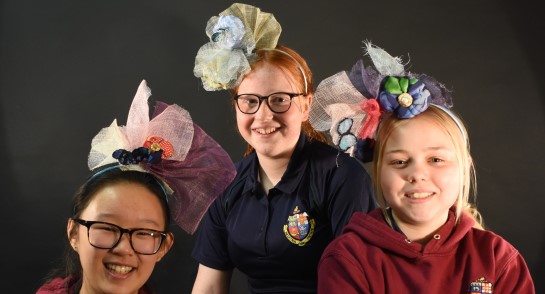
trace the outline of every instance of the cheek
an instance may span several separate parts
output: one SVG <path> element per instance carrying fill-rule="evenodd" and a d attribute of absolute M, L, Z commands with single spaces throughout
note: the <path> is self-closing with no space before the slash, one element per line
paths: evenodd
<path fill-rule="evenodd" d="M 244 115 L 238 111 L 236 113 L 236 121 L 238 130 L 242 133 L 246 131 L 250 122 L 249 118 L 248 120 L 248 115 Z"/>
<path fill-rule="evenodd" d="M 146 275 L 151 275 L 155 266 L 157 263 L 157 255 L 152 255 L 146 256 L 142 255 L 140 256 L 139 271 L 145 271 Z"/>
<path fill-rule="evenodd" d="M 82 246 L 78 247 L 78 252 L 79 258 L 84 276 L 91 279 L 96 276 L 97 273 L 101 271 L 98 269 L 103 267 L 102 263 L 102 259 L 103 255 L 99 250 L 94 248 L 90 246 Z"/>
<path fill-rule="evenodd" d="M 82 248 L 82 249 L 86 247 L 88 245 L 90 246 L 86 232 L 85 233 L 86 228 L 81 229 L 83 230 L 77 230 L 79 231 L 75 232 L 72 238 L 74 241 L 78 249 Z"/>
<path fill-rule="evenodd" d="M 395 185 L 396 183 L 402 179 L 401 173 L 400 170 L 394 169 L 386 165 L 383 165 L 381 169 L 380 175 L 381 177 L 381 185 L 383 188 Z"/>
<path fill-rule="evenodd" d="M 294 111 L 293 115 L 297 117 L 298 120 L 302 120 L 303 121 L 307 119 L 308 117 L 309 110 L 309 106 L 308 103 L 303 102 L 299 102 L 293 101 L 290 109 L 290 111 L 292 107 Z"/>
<path fill-rule="evenodd" d="M 391 199 L 392 195 L 392 194 L 396 189 L 400 182 L 400 178 L 399 176 L 395 171 L 383 166 L 381 170 L 380 177 L 380 184 L 382 191 L 383 196 L 386 200 Z"/>
<path fill-rule="evenodd" d="M 77 241 L 77 254 L 79 258 L 84 272 L 94 272 L 95 270 L 93 269 L 96 265 L 101 263 L 102 258 L 106 250 L 97 249 L 90 245 L 85 228 L 79 231 L 75 237 Z"/>
<path fill-rule="evenodd" d="M 462 185 L 460 176 L 458 175 L 457 170 L 453 170 L 446 175 L 438 179 L 444 191 L 444 192 L 448 192 L 448 193 L 453 195 L 454 199 L 458 195 L 460 186 Z"/>
<path fill-rule="evenodd" d="M 277 117 L 276 120 L 285 126 L 288 126 L 290 130 L 294 133 L 299 134 L 302 128 L 302 123 L 305 121 L 303 113 L 301 113 L 299 109 L 295 107 L 294 109 L 289 109 L 291 110 L 283 115 Z"/>

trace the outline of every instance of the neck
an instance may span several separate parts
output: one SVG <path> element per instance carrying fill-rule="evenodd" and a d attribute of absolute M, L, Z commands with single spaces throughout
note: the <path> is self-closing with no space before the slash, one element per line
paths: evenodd
<path fill-rule="evenodd" d="M 287 168 L 289 162 L 289 158 L 267 158 L 258 156 L 259 162 L 259 175 L 260 181 L 264 188 L 266 192 L 278 184 L 285 172 Z"/>
<path fill-rule="evenodd" d="M 448 210 L 444 218 L 434 221 L 426 223 L 412 223 L 406 222 L 397 217 L 394 211 L 392 211 L 392 215 L 396 223 L 399 228 L 407 238 L 409 240 L 412 242 L 416 242 L 424 245 L 428 242 L 439 229 L 440 227 L 444 225 L 448 218 Z"/>

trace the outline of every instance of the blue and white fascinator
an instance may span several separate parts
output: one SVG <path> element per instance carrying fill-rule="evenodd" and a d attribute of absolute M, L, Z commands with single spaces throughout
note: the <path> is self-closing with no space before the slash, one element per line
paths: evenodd
<path fill-rule="evenodd" d="M 210 41 L 202 46 L 199 50 L 195 60 L 194 75 L 201 79 L 205 90 L 211 91 L 231 89 L 240 83 L 243 76 L 250 71 L 250 64 L 255 55 L 255 50 L 264 49 L 272 49 L 276 47 L 281 31 L 281 27 L 272 14 L 263 12 L 259 8 L 246 4 L 234 3 L 227 9 L 209 20 L 206 27 L 206 33 Z"/>
<path fill-rule="evenodd" d="M 322 81 L 318 86 L 314 96 L 314 102 L 311 107 L 309 118 L 311 124 L 317 131 L 329 131 L 333 142 L 340 150 L 347 152 L 365 162 L 372 161 L 375 134 L 383 114 L 392 113 L 398 117 L 404 119 L 411 118 L 426 110 L 431 103 L 447 109 L 453 106 L 450 93 L 444 86 L 433 78 L 424 74 L 416 74 L 407 72 L 401 58 L 392 56 L 384 50 L 366 41 L 364 50 L 371 60 L 373 65 L 365 66 L 363 60 L 359 60 L 350 71 L 342 71 Z"/>

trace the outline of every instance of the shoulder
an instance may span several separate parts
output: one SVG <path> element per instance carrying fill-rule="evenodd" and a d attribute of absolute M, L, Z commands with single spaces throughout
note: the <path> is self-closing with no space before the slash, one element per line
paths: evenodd
<path fill-rule="evenodd" d="M 470 241 L 467 250 L 470 251 L 476 251 L 480 257 L 490 256 L 488 258 L 494 261 L 499 269 L 506 267 L 520 256 L 520 254 L 516 248 L 506 240 L 492 231 L 479 229 L 475 228 L 471 228 L 466 236 Z"/>
<path fill-rule="evenodd" d="M 74 276 L 70 276 L 64 278 L 58 277 L 41 286 L 36 293 L 39 294 L 65 294 L 70 292 L 69 290 L 78 282 L 78 278 Z"/>
<path fill-rule="evenodd" d="M 242 195 L 242 192 L 248 189 L 252 186 L 252 182 L 255 181 L 255 176 L 252 172 L 255 168 L 255 164 L 257 164 L 255 154 L 250 154 L 239 161 L 235 163 L 237 173 L 235 177 L 231 182 L 225 189 L 215 202 L 216 205 L 220 205 L 224 211 L 227 211 L 229 207 L 234 202 Z"/>
<path fill-rule="evenodd" d="M 381 210 L 378 208 L 368 213 L 364 213 L 360 211 L 354 212 L 354 213 L 345 227 L 342 234 L 341 234 L 330 243 L 325 252 L 324 255 L 333 255 L 358 256 L 368 250 L 369 246 L 366 245 L 362 237 L 362 231 L 366 230 L 370 227 L 374 228 L 375 227 L 379 230 L 387 229 L 381 215 Z"/>
<path fill-rule="evenodd" d="M 251 153 L 235 163 L 237 174 L 236 178 L 238 178 L 245 175 L 254 163 L 255 165 L 256 157 L 255 153 Z"/>
<path fill-rule="evenodd" d="M 344 228 L 342 236 L 350 233 L 354 233 L 362 239 L 362 235 L 368 234 L 375 235 L 383 234 L 391 229 L 390 228 L 385 221 L 383 215 L 381 208 L 375 208 L 367 212 L 358 211 L 354 212 L 349 221 Z"/>
<path fill-rule="evenodd" d="M 366 247 L 361 238 L 354 232 L 345 232 L 337 237 L 329 244 L 322 255 L 322 259 L 332 258 L 335 259 L 340 259 L 357 265 L 356 257 L 360 255 L 365 255 Z"/>
<path fill-rule="evenodd" d="M 244 184 L 252 174 L 253 169 L 254 170 L 257 163 L 255 154 L 250 154 L 239 161 L 235 163 L 237 173 L 235 177 L 228 187 L 225 190 L 224 195 L 230 191 L 237 188 L 237 187 L 244 186 Z"/>
<path fill-rule="evenodd" d="M 508 293 L 535 293 L 533 282 L 525 260 L 518 250 L 511 244 L 502 237 L 491 231 L 472 228 L 468 234 L 472 237 L 471 248 L 464 248 L 468 251 L 476 250 L 477 256 L 482 259 L 485 264 L 494 264 L 496 282 L 495 287 L 497 292 Z"/>
<path fill-rule="evenodd" d="M 484 230 L 475 228 L 471 228 L 468 233 L 471 237 L 475 239 L 475 243 L 481 247 L 481 245 L 488 245 L 484 248 L 492 249 L 495 254 L 498 255 L 513 254 L 518 252 L 511 244 L 502 237 L 493 232 L 489 230 Z"/>
<path fill-rule="evenodd" d="M 345 172 L 367 174 L 362 164 L 358 160 L 339 150 L 329 145 L 319 141 L 314 140 L 307 143 L 308 145 L 307 149 L 309 153 L 311 164 L 323 170 L 334 170 L 340 172 Z"/>
<path fill-rule="evenodd" d="M 345 154 L 332 146 L 317 140 L 309 140 L 305 142 L 305 147 L 304 152 L 310 154 L 313 160 L 317 160 L 321 159 L 325 161 L 330 161 L 336 158 L 341 155 Z"/>

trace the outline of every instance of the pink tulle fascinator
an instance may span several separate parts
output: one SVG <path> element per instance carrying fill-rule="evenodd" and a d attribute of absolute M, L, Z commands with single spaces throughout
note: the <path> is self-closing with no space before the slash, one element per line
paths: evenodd
<path fill-rule="evenodd" d="M 125 126 L 119 126 L 115 119 L 109 127 L 102 129 L 93 139 L 88 161 L 89 168 L 94 171 L 113 165 L 123 169 L 150 172 L 165 184 L 168 196 L 168 201 L 172 220 L 188 233 L 193 234 L 209 206 L 233 179 L 236 173 L 234 164 L 224 149 L 193 122 L 189 113 L 180 106 L 157 102 L 153 115 L 150 121 L 148 99 L 152 94 L 144 79 L 140 85 L 132 103 Z"/>
<path fill-rule="evenodd" d="M 431 77 L 424 74 L 416 74 L 407 72 L 401 58 L 392 56 L 384 50 L 366 41 L 365 46 L 366 55 L 372 60 L 372 65 L 365 67 L 363 60 L 359 60 L 350 71 L 343 71 L 325 79 L 318 85 L 310 111 L 309 120 L 312 126 L 319 131 L 329 131 L 333 142 L 340 150 L 348 153 L 364 162 L 372 161 L 375 134 L 381 120 L 388 112 L 402 119 L 411 118 L 423 112 L 432 104 L 437 105 L 447 111 L 453 105 L 450 93 L 444 86 Z"/>

